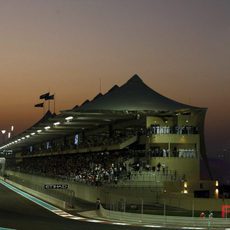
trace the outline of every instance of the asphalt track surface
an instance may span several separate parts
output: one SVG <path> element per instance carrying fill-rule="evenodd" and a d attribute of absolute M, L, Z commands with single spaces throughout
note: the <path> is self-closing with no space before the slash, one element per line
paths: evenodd
<path fill-rule="evenodd" d="M 23 230 L 47 230 L 73 230 L 71 229 L 78 230 L 115 230 L 119 229 L 124 230 L 137 230 L 148 229 L 148 228 L 137 226 L 121 226 L 109 224 L 95 223 L 91 223 L 84 221 L 73 220 L 62 217 L 57 215 L 38 205 L 14 192 L 4 186 L 0 183 L 0 228 L 7 228 Z"/>

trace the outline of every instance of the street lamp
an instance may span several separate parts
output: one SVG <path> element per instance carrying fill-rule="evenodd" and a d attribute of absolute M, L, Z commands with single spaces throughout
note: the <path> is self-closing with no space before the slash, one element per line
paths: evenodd
<path fill-rule="evenodd" d="M 6 130 L 1 130 L 2 136 L 2 143 L 4 143 L 4 135 L 6 132 Z"/>
<path fill-rule="evenodd" d="M 1 130 L 2 134 L 5 134 L 6 132 L 6 130 Z"/>
<path fill-rule="evenodd" d="M 12 138 L 14 135 L 14 127 L 15 126 L 11 125 L 11 130 L 10 128 L 11 134 Z"/>

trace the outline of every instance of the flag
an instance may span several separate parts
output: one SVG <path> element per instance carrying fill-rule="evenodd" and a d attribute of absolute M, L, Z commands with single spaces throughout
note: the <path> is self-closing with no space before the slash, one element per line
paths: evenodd
<path fill-rule="evenodd" d="M 41 95 L 40 94 L 40 99 L 45 99 L 46 101 L 47 96 L 48 98 L 50 93 L 49 92 Z"/>
<path fill-rule="evenodd" d="M 43 107 L 44 105 L 44 103 L 40 103 L 38 104 L 37 104 L 33 107 Z"/>
<path fill-rule="evenodd" d="M 54 95 L 49 95 L 44 99 L 47 100 L 54 100 Z"/>

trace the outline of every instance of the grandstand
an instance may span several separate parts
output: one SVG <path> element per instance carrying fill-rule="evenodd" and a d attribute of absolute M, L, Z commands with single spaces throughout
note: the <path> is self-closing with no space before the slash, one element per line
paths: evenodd
<path fill-rule="evenodd" d="M 6 173 L 18 183 L 22 177 L 26 186 L 31 186 L 36 177 L 36 184 L 42 186 L 48 181 L 53 183 L 62 180 L 68 183 L 76 198 L 93 202 L 98 197 L 105 203 L 109 200 L 118 200 L 125 197 L 127 202 L 134 204 L 137 196 L 144 198 L 146 203 L 161 202 L 161 197 L 168 195 L 179 196 L 183 193 L 191 197 L 204 193 L 210 197 L 214 197 L 216 188 L 213 181 L 201 181 L 200 176 L 200 160 L 203 159 L 210 176 L 205 148 L 204 137 L 204 125 L 206 109 L 180 103 L 161 95 L 147 86 L 139 76 L 135 75 L 120 87 L 116 85 L 103 95 L 99 93 L 91 101 L 87 100 L 82 104 L 69 110 L 62 111 L 57 116 L 49 111 L 34 125 L 11 139 L 0 148 L 6 159 Z M 177 202 L 171 205 L 177 206 Z"/>

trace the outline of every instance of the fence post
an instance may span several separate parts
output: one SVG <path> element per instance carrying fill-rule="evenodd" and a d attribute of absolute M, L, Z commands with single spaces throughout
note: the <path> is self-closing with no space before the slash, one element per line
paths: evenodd
<path fill-rule="evenodd" d="M 195 224 L 195 220 L 194 216 L 195 208 L 194 198 L 193 196 L 192 207 L 192 219 L 193 227 Z"/>
<path fill-rule="evenodd" d="M 126 211 L 126 198 L 124 198 L 124 214 Z"/>
<path fill-rule="evenodd" d="M 141 223 L 143 220 L 143 198 L 141 198 Z"/>
<path fill-rule="evenodd" d="M 194 199 L 193 197 L 192 208 L 192 216 L 194 219 Z"/>

